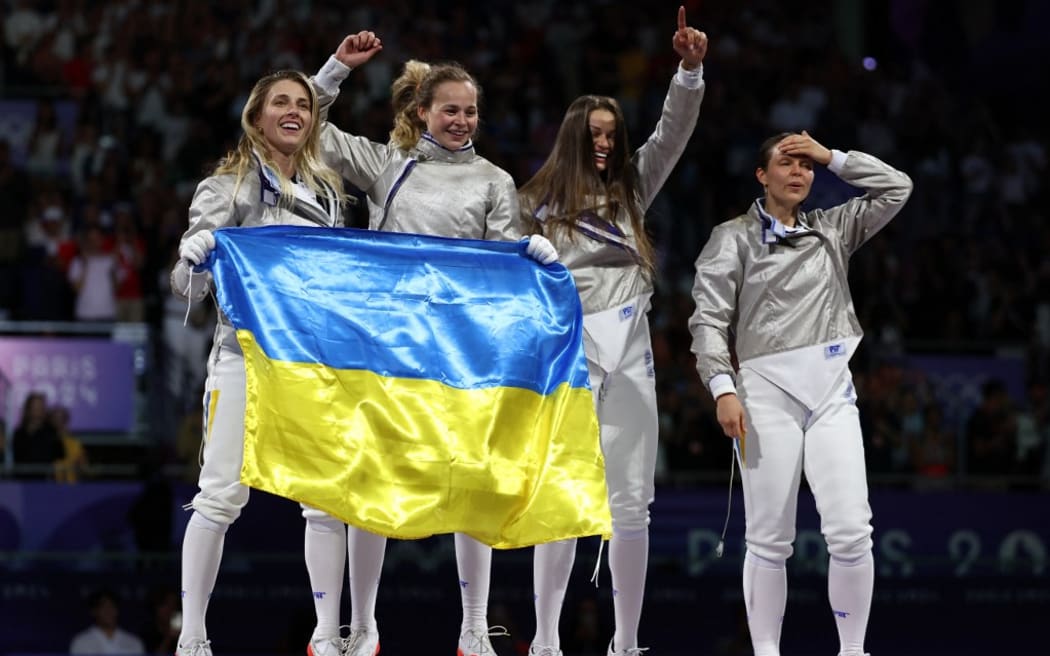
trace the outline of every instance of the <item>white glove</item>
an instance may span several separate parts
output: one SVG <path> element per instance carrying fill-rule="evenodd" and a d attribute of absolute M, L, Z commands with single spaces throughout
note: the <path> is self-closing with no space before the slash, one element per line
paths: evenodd
<path fill-rule="evenodd" d="M 199 265 L 206 260 L 211 251 L 215 248 L 215 239 L 211 230 L 202 230 L 185 239 L 180 246 L 179 251 L 179 257 L 188 261 L 194 266 Z"/>
<path fill-rule="evenodd" d="M 548 265 L 558 261 L 559 257 L 557 251 L 548 239 L 542 235 L 535 234 L 529 237 L 525 253 L 542 265 Z"/>

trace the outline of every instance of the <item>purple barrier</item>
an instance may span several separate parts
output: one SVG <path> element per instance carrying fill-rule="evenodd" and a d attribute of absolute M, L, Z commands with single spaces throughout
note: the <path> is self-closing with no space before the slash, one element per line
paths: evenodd
<path fill-rule="evenodd" d="M 1050 573 L 1050 524 L 1040 519 L 1045 516 L 1046 495 L 1036 493 L 976 492 L 920 492 L 874 489 L 871 496 L 874 518 L 875 555 L 879 576 L 899 578 L 920 577 L 982 578 L 1019 574 L 1048 580 Z M 66 486 L 53 484 L 1 482 L 0 487 L 0 552 L 133 552 L 135 548 L 129 510 L 144 499 L 151 503 L 150 513 L 165 518 L 170 549 L 177 550 L 190 513 L 181 509 L 196 490 L 180 483 L 161 492 L 140 483 L 101 483 Z M 734 511 L 727 534 L 725 556 L 719 560 L 714 553 L 724 521 L 725 491 L 706 489 L 685 491 L 659 490 L 652 510 L 651 547 L 654 558 L 679 563 L 691 577 L 739 573 L 743 549 L 743 506 L 739 488 L 734 496 Z M 253 490 L 250 502 L 226 539 L 229 554 L 300 554 L 303 526 L 298 503 Z M 824 575 L 828 558 L 812 498 L 805 490 L 800 496 L 799 529 L 791 566 L 794 573 Z M 418 548 L 409 542 L 400 544 L 410 552 Z M 399 562 L 399 556 L 391 554 L 388 564 Z"/>

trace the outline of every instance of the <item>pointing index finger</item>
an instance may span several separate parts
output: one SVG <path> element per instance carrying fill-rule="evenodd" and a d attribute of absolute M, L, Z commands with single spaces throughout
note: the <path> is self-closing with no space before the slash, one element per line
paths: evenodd
<path fill-rule="evenodd" d="M 677 24 L 678 30 L 682 30 L 687 27 L 686 20 L 686 11 L 684 5 L 679 7 L 677 20 Z"/>

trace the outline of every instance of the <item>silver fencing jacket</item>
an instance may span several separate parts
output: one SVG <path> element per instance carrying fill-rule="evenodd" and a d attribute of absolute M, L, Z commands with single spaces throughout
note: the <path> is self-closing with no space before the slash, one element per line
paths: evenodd
<path fill-rule="evenodd" d="M 621 207 L 616 217 L 608 217 L 605 202 L 598 200 L 599 211 L 578 217 L 572 230 L 542 230 L 558 251 L 560 260 L 573 274 L 585 315 L 616 307 L 653 290 L 652 280 L 637 258 L 637 239 L 632 229 L 628 212 Z M 670 85 L 658 124 L 648 139 L 633 155 L 632 162 L 638 173 L 638 204 L 643 212 L 648 209 L 684 151 L 695 126 L 705 90 L 701 67 L 691 73 L 680 68 Z M 526 218 L 531 217 L 542 225 L 549 212 L 547 206 L 527 207 L 524 198 L 522 210 Z"/>
<path fill-rule="evenodd" d="M 341 227 L 345 224 L 342 209 L 333 192 L 329 191 L 328 197 L 317 198 L 304 186 L 295 184 L 296 199 L 291 209 L 279 205 L 280 190 L 275 173 L 257 160 L 254 168 L 248 172 L 237 189 L 234 173 L 210 176 L 198 184 L 189 209 L 189 225 L 179 244 L 199 231 L 233 227 L 250 227 L 272 225 L 292 225 L 320 227 Z M 210 272 L 193 273 L 191 264 L 180 259 L 173 268 L 170 281 L 173 294 L 182 300 L 199 301 L 209 294 L 212 286 Z M 213 354 L 220 341 L 236 347 L 229 322 L 220 311 Z"/>
<path fill-rule="evenodd" d="M 523 235 L 515 184 L 510 174 L 477 154 L 471 143 L 456 151 L 445 149 L 426 133 L 411 150 L 406 151 L 391 143 L 380 144 L 363 137 L 346 134 L 325 121 L 321 135 L 321 148 L 324 161 L 368 196 L 371 229 L 448 237 L 512 241 L 520 239 Z M 338 94 L 338 85 L 351 70 L 331 57 L 312 80 L 318 95 L 323 117 Z"/>
<path fill-rule="evenodd" d="M 912 183 L 908 176 L 866 153 L 834 151 L 830 169 L 847 182 L 868 192 L 833 208 L 799 213 L 796 231 L 790 232 L 764 211 L 760 198 L 746 214 L 716 226 L 695 264 L 696 276 L 692 293 L 696 308 L 689 322 L 698 373 L 706 386 L 717 376 L 733 376 L 729 344 L 731 333 L 735 338 L 735 350 L 741 366 L 752 359 L 864 335 L 855 313 L 847 278 L 849 256 L 897 215 L 911 193 Z M 731 383 L 723 391 L 735 391 Z"/>

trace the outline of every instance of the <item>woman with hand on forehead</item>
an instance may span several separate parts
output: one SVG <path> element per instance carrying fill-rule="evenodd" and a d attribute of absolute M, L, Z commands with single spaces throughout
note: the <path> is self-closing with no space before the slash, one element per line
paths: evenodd
<path fill-rule="evenodd" d="M 755 174 L 764 191 L 745 214 L 715 227 L 697 261 L 693 296 L 697 307 L 689 322 L 698 372 L 716 400 L 717 418 L 727 436 L 739 439 L 746 521 L 743 585 L 748 621 L 755 656 L 777 656 L 787 595 L 785 561 L 792 555 L 798 489 L 803 471 L 814 495 L 829 553 L 828 594 L 840 638 L 840 656 L 861 656 L 872 597 L 874 570 L 864 454 L 854 386 L 848 363 L 863 334 L 854 310 L 847 279 L 849 257 L 898 213 L 912 192 L 910 177 L 866 153 L 829 150 L 804 132 L 772 136 L 761 146 Z M 867 193 L 829 209 L 802 210 L 819 164 L 846 181 Z M 734 373 L 729 344 L 733 335 L 740 370 Z"/>
<path fill-rule="evenodd" d="M 610 655 L 637 656 L 642 650 L 636 645 L 647 571 L 649 506 L 653 499 L 658 430 L 654 368 L 647 314 L 653 289 L 654 249 L 645 230 L 644 214 L 677 163 L 695 127 L 704 91 L 702 64 L 707 48 L 706 34 L 687 26 L 685 8 L 680 6 L 672 46 L 682 60 L 671 82 L 660 119 L 652 135 L 637 151 L 630 151 L 624 117 L 615 98 L 587 95 L 576 99 L 567 110 L 549 158 L 519 192 L 525 220 L 554 243 L 562 262 L 574 275 L 584 312 L 584 345 L 601 433 L 613 530 L 609 553 L 616 631 L 607 649 Z M 576 552 L 576 539 L 535 546 L 534 578 L 537 630 L 529 654 L 552 656 L 561 655 L 558 623 Z"/>
<path fill-rule="evenodd" d="M 509 241 L 523 238 L 515 184 L 509 174 L 476 153 L 473 143 L 479 120 L 480 86 L 468 72 L 456 64 L 432 65 L 414 60 L 407 62 L 401 75 L 391 84 L 394 124 L 389 143 L 382 144 L 343 132 L 328 123 L 322 131 L 321 146 L 326 162 L 365 193 L 370 203 L 370 229 L 447 237 Z M 379 648 L 375 606 L 387 538 L 352 527 L 349 531 L 350 581 L 352 600 L 351 640 L 348 656 L 374 656 Z M 506 634 L 490 630 L 486 619 L 490 581 L 491 548 L 464 534 L 454 535 L 463 610 L 458 656 L 494 654 L 489 636 Z M 346 37 L 313 80 L 324 107 L 334 101 L 340 85 L 352 69 L 366 63 L 383 48 L 375 33 L 364 31 Z M 541 236 L 530 237 L 525 253 L 544 265 L 558 260 L 553 246 Z"/>

